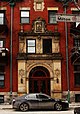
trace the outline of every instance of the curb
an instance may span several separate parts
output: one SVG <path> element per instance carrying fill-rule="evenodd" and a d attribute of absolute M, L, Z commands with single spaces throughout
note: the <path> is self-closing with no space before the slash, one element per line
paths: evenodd
<path fill-rule="evenodd" d="M 72 108 L 80 107 L 80 103 L 73 103 L 69 104 L 69 107 Z"/>
<path fill-rule="evenodd" d="M 8 110 L 13 109 L 11 104 L 0 104 L 0 110 L 5 110 L 10 109 Z M 69 103 L 69 108 L 72 108 L 73 109 L 77 107 L 80 107 L 80 103 L 71 103 L 70 105 Z"/>
<path fill-rule="evenodd" d="M 1 110 L 4 109 L 2 110 L 8 109 L 12 109 L 12 105 L 6 104 L 0 104 L 0 110 Z"/>

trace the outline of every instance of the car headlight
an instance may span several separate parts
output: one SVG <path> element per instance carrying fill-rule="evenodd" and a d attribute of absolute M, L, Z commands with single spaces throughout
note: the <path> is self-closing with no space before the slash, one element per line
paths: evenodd
<path fill-rule="evenodd" d="M 63 101 L 61 102 L 68 103 L 67 99 L 66 101 Z"/>
<path fill-rule="evenodd" d="M 68 103 L 67 99 L 65 102 Z"/>

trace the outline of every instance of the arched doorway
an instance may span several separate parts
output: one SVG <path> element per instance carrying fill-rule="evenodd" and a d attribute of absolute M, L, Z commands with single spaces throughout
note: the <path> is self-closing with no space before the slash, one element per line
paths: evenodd
<path fill-rule="evenodd" d="M 40 92 L 45 93 L 49 95 L 50 95 L 50 74 L 48 70 L 44 67 L 40 66 L 36 66 L 38 67 L 34 67 L 30 72 L 29 77 L 29 92 L 32 93 L 36 93 Z"/>

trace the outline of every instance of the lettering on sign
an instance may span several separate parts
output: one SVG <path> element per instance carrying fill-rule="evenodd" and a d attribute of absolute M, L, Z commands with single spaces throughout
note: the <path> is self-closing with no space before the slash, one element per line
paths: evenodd
<path fill-rule="evenodd" d="M 56 17 L 56 21 L 66 22 L 64 21 L 69 22 L 80 22 L 80 16 L 78 15 L 69 15 L 61 14 L 57 14 Z"/>

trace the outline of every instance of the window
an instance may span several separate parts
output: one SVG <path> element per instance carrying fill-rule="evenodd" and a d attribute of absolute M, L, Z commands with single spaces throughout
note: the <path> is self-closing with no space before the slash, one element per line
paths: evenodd
<path fill-rule="evenodd" d="M 80 15 L 80 12 L 78 11 L 73 11 L 72 13 L 76 15 L 76 14 Z M 75 27 L 79 27 L 78 26 L 80 23 L 80 22 L 74 22 Z"/>
<path fill-rule="evenodd" d="M 20 21 L 22 24 L 26 24 L 27 23 L 28 24 L 30 20 L 30 16 L 29 11 L 25 10 L 21 10 L 21 16 Z"/>
<path fill-rule="evenodd" d="M 80 94 L 75 94 L 75 102 L 80 102 Z"/>
<path fill-rule="evenodd" d="M 71 25 L 70 32 L 76 35 L 80 34 L 80 22 L 75 22 L 71 23 Z M 75 15 L 80 15 L 80 12 L 78 11 L 73 11 L 71 12 Z"/>
<path fill-rule="evenodd" d="M 0 41 L 0 48 L 3 47 L 4 47 L 4 43 L 1 39 Z"/>
<path fill-rule="evenodd" d="M 79 47 L 80 47 L 80 39 L 74 39 L 74 46 Z"/>
<path fill-rule="evenodd" d="M 80 73 L 75 73 L 75 86 L 80 86 Z"/>
<path fill-rule="evenodd" d="M 74 65 L 74 76 L 75 86 L 80 86 L 80 65 Z"/>
<path fill-rule="evenodd" d="M 36 96 L 40 99 L 44 99 L 48 100 L 50 98 L 48 96 L 42 95 L 41 95 Z"/>
<path fill-rule="evenodd" d="M 52 39 L 43 39 L 43 52 L 44 54 L 51 53 L 52 53 Z"/>
<path fill-rule="evenodd" d="M 0 103 L 4 103 L 4 95 L 0 95 Z"/>
<path fill-rule="evenodd" d="M 76 0 L 77 3 L 79 0 Z"/>
<path fill-rule="evenodd" d="M 50 11 L 48 12 L 49 18 L 50 19 L 48 19 L 50 24 L 56 24 L 57 23 L 56 19 L 56 15 L 57 11 L 55 9 L 54 11 Z"/>
<path fill-rule="evenodd" d="M 0 11 L 0 25 L 3 25 L 5 21 L 5 12 L 4 11 Z"/>
<path fill-rule="evenodd" d="M 4 66 L 0 66 L 0 74 L 4 73 Z"/>
<path fill-rule="evenodd" d="M 5 82 L 4 76 L 5 78 L 4 73 L 4 66 L 0 66 L 0 88 L 3 88 L 4 86 L 4 80 Z"/>
<path fill-rule="evenodd" d="M 35 50 L 36 46 L 36 41 L 34 40 L 27 40 L 27 53 L 35 53 L 36 49 Z"/>
<path fill-rule="evenodd" d="M 75 72 L 80 71 L 80 65 L 74 65 L 74 70 Z"/>
<path fill-rule="evenodd" d="M 30 94 L 26 96 L 26 98 L 31 99 L 36 99 L 36 95 L 34 94 Z"/>
<path fill-rule="evenodd" d="M 0 87 L 4 87 L 4 74 L 0 74 Z"/>

